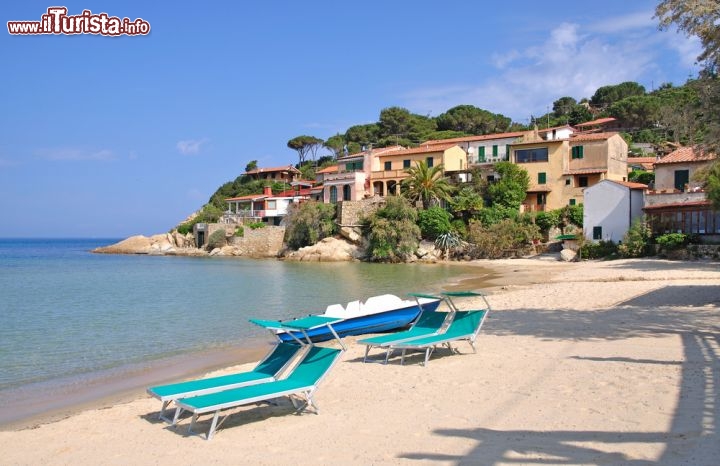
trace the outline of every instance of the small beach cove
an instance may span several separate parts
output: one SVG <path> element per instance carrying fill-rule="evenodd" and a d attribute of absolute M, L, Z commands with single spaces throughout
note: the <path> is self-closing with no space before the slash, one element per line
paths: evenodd
<path fill-rule="evenodd" d="M 139 397 L 149 385 L 200 375 L 221 367 L 258 360 L 272 340 L 269 334 L 247 322 L 251 317 L 284 319 L 322 310 L 328 305 L 390 292 L 401 296 L 411 291 L 433 292 L 448 289 L 467 276 L 489 276 L 490 270 L 454 264 L 371 264 L 363 263 L 311 264 L 287 263 L 271 259 L 159 257 L 89 254 L 91 249 L 112 240 L 3 240 L 0 244 L 0 286 L 5 292 L 0 348 L 3 355 L 0 382 L 0 430 L 23 428 L 62 418 L 77 411 L 99 405 L 107 406 Z"/>
<path fill-rule="evenodd" d="M 35 428 L 0 432 L 6 464 L 101 464 L 176 462 L 206 462 L 326 464 L 617 464 L 712 465 L 720 452 L 717 428 L 720 422 L 716 388 L 720 382 L 720 286 L 718 263 L 629 260 L 559 264 L 539 259 L 497 260 L 498 269 L 542 271 L 547 280 L 522 285 L 492 277 L 491 312 L 477 340 L 478 353 L 474 355 L 467 344 L 457 345 L 460 355 L 438 350 L 424 368 L 414 356 L 402 367 L 396 357 L 387 365 L 362 363 L 362 347 L 347 337 L 348 352 L 316 393 L 320 414 L 290 415 L 288 402 L 236 409 L 211 442 L 188 434 L 186 420 L 175 430 L 156 420 L 160 403 L 145 394 L 124 403 L 85 409 L 60 421 L 39 425 Z M 247 369 L 247 364 L 227 368 L 214 374 Z M 462 305 L 471 307 L 477 304 L 470 299 Z M 408 432 L 400 437 L 391 432 Z"/>

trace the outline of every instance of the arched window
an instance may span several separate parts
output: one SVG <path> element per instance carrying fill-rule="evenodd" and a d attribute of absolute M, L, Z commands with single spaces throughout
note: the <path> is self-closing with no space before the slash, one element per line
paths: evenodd
<path fill-rule="evenodd" d="M 351 200 L 351 189 L 350 185 L 344 185 L 343 188 L 343 200 L 347 201 Z"/>
<path fill-rule="evenodd" d="M 337 203 L 337 188 L 336 186 L 332 186 L 331 185 L 329 195 L 330 193 L 330 203 Z"/>

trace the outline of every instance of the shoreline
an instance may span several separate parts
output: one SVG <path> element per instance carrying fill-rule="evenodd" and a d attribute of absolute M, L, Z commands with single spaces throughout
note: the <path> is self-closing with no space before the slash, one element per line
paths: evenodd
<path fill-rule="evenodd" d="M 558 263 L 534 259 L 510 259 L 494 263 L 507 277 L 488 277 L 492 309 L 476 340 L 477 354 L 465 343 L 455 343 L 456 354 L 438 348 L 425 368 L 419 362 L 424 358 L 411 354 L 403 366 L 395 356 L 386 364 L 362 363 L 364 348 L 352 337 L 345 338 L 348 350 L 314 395 L 320 414 L 292 415 L 292 404 L 281 398 L 276 405 L 247 406 L 225 412 L 230 415 L 212 440 L 187 433 L 189 419 L 182 419 L 175 429 L 157 420 L 160 402 L 148 395 L 107 407 L 91 408 L 58 421 L 28 429 L 0 432 L 5 464 L 153 464 L 157 463 L 332 464 L 624 464 L 713 465 L 720 454 L 720 404 L 716 401 L 720 375 L 720 267 L 717 262 L 676 262 L 652 259 Z M 196 430 L 205 433 L 212 417 L 202 416 Z M 246 369 L 247 365 L 225 368 L 216 375 Z M 458 304 L 467 309 L 478 303 L 471 298 Z"/>
<path fill-rule="evenodd" d="M 258 361 L 266 352 L 266 346 L 273 342 L 269 337 L 249 339 L 241 344 L 214 349 L 176 355 L 82 375 L 35 383 L 0 391 L 0 431 L 10 431 L 34 429 L 41 425 L 57 422 L 89 409 L 104 409 L 114 405 L 128 403 L 145 396 L 147 387 L 187 379 L 203 377 L 210 373 L 229 367 Z M 480 277 L 470 277 L 466 273 L 440 284 L 440 289 L 457 290 L 483 289 L 489 292 L 508 283 L 517 283 L 519 276 L 510 276 L 517 269 L 488 261 L 480 263 L 445 261 L 438 263 L 484 269 Z"/>
<path fill-rule="evenodd" d="M 0 391 L 0 431 L 7 431 L 32 429 L 44 424 L 53 423 L 72 416 L 88 409 L 102 409 L 118 404 L 128 403 L 143 396 L 147 387 L 185 379 L 201 377 L 210 372 L 259 360 L 266 352 L 266 348 L 271 342 L 270 338 L 249 339 L 241 345 L 236 345 L 171 356 L 149 361 L 57 380 L 49 380 Z M 7 404 L 12 403 L 12 407 L 4 406 L 3 400 L 8 400 Z"/>

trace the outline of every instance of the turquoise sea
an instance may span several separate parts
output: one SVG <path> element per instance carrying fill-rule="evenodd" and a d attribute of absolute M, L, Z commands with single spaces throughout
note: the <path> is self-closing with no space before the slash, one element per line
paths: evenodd
<path fill-rule="evenodd" d="M 11 419 L 18 401 L 39 406 L 35 411 L 44 409 L 40 399 L 55 399 L 57 408 L 66 395 L 105 380 L 117 380 L 141 366 L 151 364 L 160 365 L 167 358 L 175 358 L 250 344 L 268 335 L 249 323 L 248 318 L 285 318 L 323 311 L 327 305 L 387 293 L 402 295 L 412 291 L 435 291 L 479 269 L 451 265 L 340 263 L 291 263 L 274 260 L 108 255 L 89 253 L 93 248 L 114 243 L 116 239 L 0 239 L 0 412 L 5 411 L 7 418 L 0 417 L 0 424 Z"/>

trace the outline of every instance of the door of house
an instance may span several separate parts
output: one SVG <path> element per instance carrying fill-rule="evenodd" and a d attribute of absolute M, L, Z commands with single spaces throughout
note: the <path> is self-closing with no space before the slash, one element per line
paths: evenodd
<path fill-rule="evenodd" d="M 689 180 L 689 170 L 676 170 L 674 173 L 674 188 L 681 191 L 685 191 L 685 187 Z"/>

